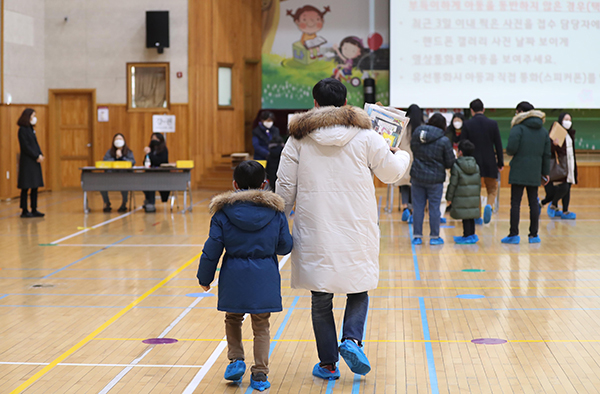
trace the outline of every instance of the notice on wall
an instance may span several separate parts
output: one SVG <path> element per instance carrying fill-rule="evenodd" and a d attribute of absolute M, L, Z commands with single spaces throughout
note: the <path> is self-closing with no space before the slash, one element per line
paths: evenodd
<path fill-rule="evenodd" d="M 174 133 L 176 125 L 176 119 L 175 115 L 153 115 L 152 120 L 153 128 L 153 132 L 158 133 Z"/>
<path fill-rule="evenodd" d="M 109 122 L 109 108 L 104 106 L 100 106 L 99 108 L 98 106 L 98 122 Z"/>
<path fill-rule="evenodd" d="M 541 108 L 600 108 L 600 78 L 598 42 L 600 38 L 600 1 L 523 1 L 423 0 L 417 1 L 391 0 L 391 68 L 390 83 L 391 105 L 404 106 L 414 102 L 426 107 L 466 107 L 470 101 L 478 97 L 482 99 L 487 107 L 514 108 L 519 101 L 526 100 Z"/>

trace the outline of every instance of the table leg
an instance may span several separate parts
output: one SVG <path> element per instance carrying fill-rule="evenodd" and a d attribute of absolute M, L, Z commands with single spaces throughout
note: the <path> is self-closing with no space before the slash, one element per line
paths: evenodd
<path fill-rule="evenodd" d="M 188 210 L 191 212 L 192 212 L 193 203 L 192 196 L 191 181 L 189 181 L 188 184 L 189 196 L 190 202 Z"/>
<path fill-rule="evenodd" d="M 83 203 L 84 213 L 89 213 L 89 209 L 87 196 L 87 192 L 85 191 L 84 190 L 83 199 Z"/>

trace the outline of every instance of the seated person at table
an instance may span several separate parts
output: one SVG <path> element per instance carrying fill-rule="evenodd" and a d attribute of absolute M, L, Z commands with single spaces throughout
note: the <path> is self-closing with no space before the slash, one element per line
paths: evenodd
<path fill-rule="evenodd" d="M 161 164 L 169 162 L 168 151 L 166 145 L 164 136 L 159 133 L 153 133 L 151 139 L 149 146 L 144 148 L 144 152 L 149 159 L 152 167 L 160 167 Z M 155 191 L 145 191 L 145 199 L 144 208 L 147 213 L 156 211 L 155 204 Z M 169 197 L 170 191 L 161 191 L 160 193 L 162 202 L 167 202 Z"/>
<path fill-rule="evenodd" d="M 113 138 L 113 143 L 111 148 L 106 153 L 102 161 L 128 161 L 135 165 L 135 161 L 133 152 L 129 148 L 126 143 L 125 138 L 122 133 L 117 133 Z M 104 204 L 103 212 L 111 212 L 112 209 L 107 190 L 101 192 Z M 127 210 L 128 191 L 122 191 L 122 203 L 117 212 L 126 212 Z"/>

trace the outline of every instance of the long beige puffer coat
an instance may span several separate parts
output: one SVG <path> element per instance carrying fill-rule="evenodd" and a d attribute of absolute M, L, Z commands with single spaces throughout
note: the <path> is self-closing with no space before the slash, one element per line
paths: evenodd
<path fill-rule="evenodd" d="M 371 129 L 371 122 L 366 112 L 358 108 L 345 106 L 315 108 L 292 118 L 289 125 L 290 137 L 282 153 L 276 191 L 285 201 L 288 214 L 296 203 L 293 231 L 294 247 L 292 251 L 292 287 L 331 293 L 356 293 L 374 289 L 378 286 L 380 233 L 378 226 L 377 203 L 373 181 L 373 173 L 383 182 L 391 184 L 398 181 L 408 169 L 410 159 L 408 153 L 401 151 L 393 154 L 382 137 Z"/>

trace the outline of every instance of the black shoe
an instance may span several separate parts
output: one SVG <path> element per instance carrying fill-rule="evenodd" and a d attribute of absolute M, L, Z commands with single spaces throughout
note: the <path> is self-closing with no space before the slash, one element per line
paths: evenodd
<path fill-rule="evenodd" d="M 127 206 L 125 205 L 121 205 L 118 210 L 118 212 L 127 212 L 128 210 Z"/>
<path fill-rule="evenodd" d="M 35 210 L 33 211 L 32 211 L 31 215 L 34 217 L 44 217 L 45 215 L 45 214 L 40 212 L 36 210 Z"/>
<path fill-rule="evenodd" d="M 28 211 L 23 211 L 21 215 L 19 216 L 22 218 L 32 218 L 34 217 L 32 213 Z"/>
<path fill-rule="evenodd" d="M 108 205 L 104 207 L 103 212 L 108 213 L 112 211 L 112 209 L 110 205 Z"/>

